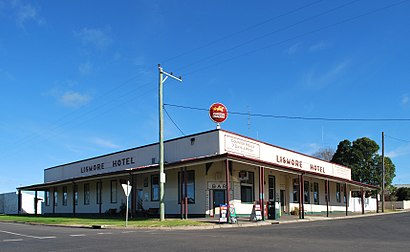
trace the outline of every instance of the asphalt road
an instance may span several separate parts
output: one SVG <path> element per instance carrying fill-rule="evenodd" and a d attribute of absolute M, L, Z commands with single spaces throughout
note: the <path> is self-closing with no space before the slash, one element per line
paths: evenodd
<path fill-rule="evenodd" d="M 202 230 L 148 230 L 104 229 L 100 230 L 81 228 L 70 228 L 8 223 L 0 223 L 0 252 L 14 251 L 132 251 L 283 251 L 410 251 L 410 212 L 381 215 L 349 219 L 281 224 L 257 227 L 235 228 L 225 228 Z"/>

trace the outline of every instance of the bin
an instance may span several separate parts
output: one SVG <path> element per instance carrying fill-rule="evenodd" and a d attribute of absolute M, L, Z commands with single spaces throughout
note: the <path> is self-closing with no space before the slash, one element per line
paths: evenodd
<path fill-rule="evenodd" d="M 276 215 L 275 202 L 273 201 L 268 201 L 267 203 L 267 207 L 268 219 L 276 219 Z"/>

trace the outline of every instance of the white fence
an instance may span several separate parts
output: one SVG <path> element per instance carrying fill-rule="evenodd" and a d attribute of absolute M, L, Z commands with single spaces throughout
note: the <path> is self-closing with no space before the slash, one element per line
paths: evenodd
<path fill-rule="evenodd" d="M 410 209 L 410 200 L 406 200 L 408 201 L 386 201 L 384 205 L 385 209 L 390 209 L 394 210 L 399 209 Z"/>
<path fill-rule="evenodd" d="M 362 204 L 361 199 L 359 196 L 358 198 L 354 197 L 352 198 L 350 198 L 349 206 L 348 210 L 351 212 L 361 212 L 362 210 Z M 364 210 L 367 211 L 376 211 L 377 209 L 377 200 L 374 198 L 365 198 L 364 201 Z"/>

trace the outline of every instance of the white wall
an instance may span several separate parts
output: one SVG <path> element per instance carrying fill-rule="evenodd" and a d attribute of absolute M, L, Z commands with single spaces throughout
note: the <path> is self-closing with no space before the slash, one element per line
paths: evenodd
<path fill-rule="evenodd" d="M 18 193 L 16 192 L 10 192 L 12 193 L 8 193 L 0 194 L 0 214 L 18 214 Z M 26 193 L 22 193 L 22 213 L 25 214 L 33 214 L 35 213 L 34 204 L 34 199 L 35 199 L 34 195 Z M 39 201 L 37 205 L 37 213 L 40 214 L 41 212 L 41 201 Z"/>
<path fill-rule="evenodd" d="M 348 211 L 355 212 L 362 212 L 362 207 L 361 198 L 359 197 L 353 197 L 355 198 L 351 198 L 349 202 L 349 206 Z M 367 211 L 376 211 L 377 209 L 377 200 L 374 198 L 365 198 L 364 201 L 364 210 Z"/>

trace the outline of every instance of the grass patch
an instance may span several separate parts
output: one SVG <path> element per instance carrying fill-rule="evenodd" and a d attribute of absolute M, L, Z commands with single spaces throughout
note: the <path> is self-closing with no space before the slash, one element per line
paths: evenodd
<path fill-rule="evenodd" d="M 16 222 L 23 223 L 32 223 L 52 225 L 82 226 L 103 225 L 122 227 L 125 225 L 125 219 L 117 218 L 109 218 L 71 217 L 60 217 L 38 216 L 10 215 L 0 215 L 0 221 Z M 139 218 L 141 219 L 128 219 L 128 227 L 174 227 L 189 226 L 193 226 L 210 225 L 204 222 L 192 220 L 168 219 L 161 221 L 157 219 Z"/>

